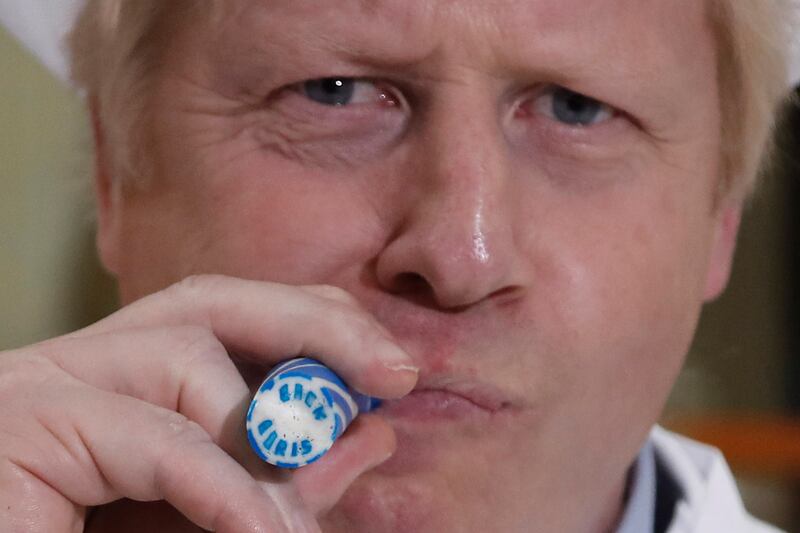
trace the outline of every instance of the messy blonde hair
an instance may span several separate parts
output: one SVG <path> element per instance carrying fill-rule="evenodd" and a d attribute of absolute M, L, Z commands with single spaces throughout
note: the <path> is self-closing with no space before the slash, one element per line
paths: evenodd
<path fill-rule="evenodd" d="M 179 5 L 201 4 L 208 11 L 221 6 L 214 0 L 88 0 L 69 39 L 73 81 L 85 91 L 98 112 L 110 154 L 112 175 L 119 180 L 147 177 L 147 129 L 150 74 L 156 67 L 164 37 L 160 27 L 166 13 Z M 753 189 L 769 144 L 776 110 L 787 94 L 787 70 L 791 25 L 795 17 L 794 0 L 707 0 L 709 20 L 718 42 L 718 73 L 722 122 L 722 165 L 721 193 L 739 199 L 745 198 Z"/>
<path fill-rule="evenodd" d="M 789 62 L 792 49 L 792 32 L 797 21 L 797 0 L 709 0 L 709 19 L 718 42 L 718 55 L 717 64 L 720 99 L 722 146 L 722 178 L 720 182 L 720 193 L 738 200 L 748 197 L 755 188 L 760 172 L 771 155 L 775 117 L 780 105 L 785 102 L 788 95 Z"/>
<path fill-rule="evenodd" d="M 129 181 L 140 180 L 150 174 L 148 153 L 149 101 L 151 85 L 160 56 L 159 44 L 164 43 L 159 26 L 172 0 L 87 0 L 68 39 L 73 83 L 83 90 L 102 128 L 103 146 L 107 151 L 107 163 L 113 179 Z"/>

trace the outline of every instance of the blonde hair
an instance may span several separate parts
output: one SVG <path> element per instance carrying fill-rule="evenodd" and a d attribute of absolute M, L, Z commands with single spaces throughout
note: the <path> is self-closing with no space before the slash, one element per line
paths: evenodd
<path fill-rule="evenodd" d="M 71 63 L 71 76 L 76 85 L 84 90 L 102 125 L 103 144 L 107 150 L 109 170 L 114 179 L 130 181 L 135 177 L 141 178 L 149 174 L 148 142 L 149 100 L 153 72 L 157 67 L 159 56 L 159 23 L 171 1 L 151 0 L 87 0 L 68 39 Z"/>
<path fill-rule="evenodd" d="M 709 18 L 718 42 L 718 55 L 717 66 L 720 98 L 722 146 L 722 178 L 720 182 L 720 193 L 738 200 L 748 197 L 755 189 L 759 176 L 773 149 L 773 130 L 778 109 L 788 96 L 789 61 L 792 47 L 792 30 L 796 28 L 797 14 L 797 0 L 709 0 Z"/>
<path fill-rule="evenodd" d="M 222 6 L 214 0 L 88 0 L 69 39 L 73 80 L 84 89 L 97 108 L 110 154 L 113 176 L 118 179 L 142 178 L 148 175 L 148 140 L 147 133 L 149 85 L 152 71 L 157 68 L 159 52 L 165 37 L 160 29 L 167 13 L 178 5 L 200 5 L 209 12 Z M 739 199 L 745 198 L 753 189 L 769 144 L 776 110 L 787 94 L 787 67 L 795 0 L 707 0 L 709 20 L 718 42 L 718 72 L 722 121 L 722 166 L 721 193 Z"/>

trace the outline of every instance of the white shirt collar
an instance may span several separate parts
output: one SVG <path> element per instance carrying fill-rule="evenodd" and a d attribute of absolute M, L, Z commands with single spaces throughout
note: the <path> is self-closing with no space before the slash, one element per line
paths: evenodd
<path fill-rule="evenodd" d="M 653 531 L 656 501 L 657 474 L 655 454 L 653 444 L 648 440 L 640 452 L 631 472 L 630 483 L 625 512 L 616 533 L 640 533 Z"/>

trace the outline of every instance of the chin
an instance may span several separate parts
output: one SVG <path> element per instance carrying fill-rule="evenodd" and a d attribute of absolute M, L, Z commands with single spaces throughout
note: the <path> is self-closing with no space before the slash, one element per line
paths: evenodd
<path fill-rule="evenodd" d="M 414 409 L 412 414 L 406 413 L 401 405 L 384 407 L 384 414 L 393 426 L 397 440 L 397 450 L 389 460 L 358 478 L 350 487 L 339 502 L 321 521 L 324 532 L 348 532 L 391 533 L 398 532 L 433 533 L 471 531 L 491 531 L 498 517 L 494 511 L 498 495 L 508 490 L 513 481 L 508 478 L 509 472 L 496 473 L 489 458 L 511 450 L 507 416 L 500 416 L 495 420 L 485 412 L 475 413 L 473 407 L 466 408 L 457 402 L 447 402 L 446 414 L 430 415 L 429 410 Z M 423 394 L 416 402 L 431 400 Z M 494 432 L 487 436 L 487 428 Z"/>
<path fill-rule="evenodd" d="M 448 501 L 448 494 L 435 486 L 430 476 L 406 474 L 402 476 L 390 475 L 380 470 L 376 470 L 361 476 L 348 490 L 339 502 L 321 521 L 322 530 L 328 533 L 361 533 L 392 533 L 397 532 L 434 533 L 463 531 L 466 529 L 454 519 L 455 502 Z"/>

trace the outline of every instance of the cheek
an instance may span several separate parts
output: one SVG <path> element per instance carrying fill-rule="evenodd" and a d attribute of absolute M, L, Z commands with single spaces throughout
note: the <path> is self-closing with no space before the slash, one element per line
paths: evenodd
<path fill-rule="evenodd" d="M 273 165 L 268 176 L 241 164 L 237 169 L 230 169 L 224 174 L 235 178 L 215 181 L 209 188 L 200 192 L 197 207 L 187 218 L 205 228 L 200 256 L 191 264 L 201 264 L 206 269 L 225 274 L 294 284 L 325 283 L 375 251 L 376 243 L 381 241 L 382 224 L 371 204 L 354 180 L 341 180 L 334 176 L 322 176 Z"/>
<path fill-rule="evenodd" d="M 711 223 L 703 192 L 679 187 L 652 187 L 629 186 L 617 192 L 593 192 L 591 202 L 583 196 L 560 200 L 548 215 L 549 224 L 541 223 L 544 234 L 536 239 L 536 284 L 533 297 L 534 321 L 548 326 L 543 336 L 568 376 L 564 396 L 584 397 L 588 393 L 606 397 L 619 391 L 645 398 L 655 386 L 665 394 L 682 360 L 693 332 L 701 304 L 709 234 Z"/>
<path fill-rule="evenodd" d="M 331 283 L 345 276 L 356 277 L 361 266 L 376 254 L 385 233 L 385 225 L 359 181 L 307 173 L 271 162 L 269 175 L 262 171 L 264 161 L 244 160 L 226 167 L 191 165 L 192 171 L 181 171 L 181 166 L 173 166 L 168 178 L 153 180 L 159 185 L 126 200 L 122 240 L 125 244 L 119 281 L 123 302 L 129 302 L 194 274 L 212 273 L 291 284 Z"/>

